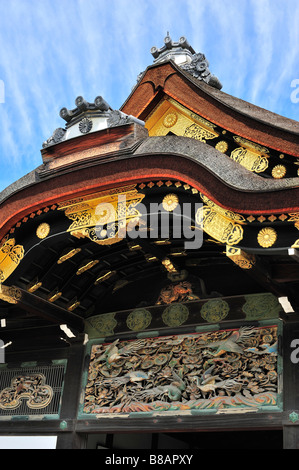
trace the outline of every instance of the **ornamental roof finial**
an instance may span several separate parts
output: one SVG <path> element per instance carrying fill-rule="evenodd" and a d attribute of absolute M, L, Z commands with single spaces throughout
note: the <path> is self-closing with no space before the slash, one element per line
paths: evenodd
<path fill-rule="evenodd" d="M 184 36 L 181 37 L 178 42 L 173 42 L 167 30 L 167 35 L 164 40 L 164 46 L 159 49 L 156 47 L 151 47 L 151 53 L 154 58 L 154 63 L 160 63 L 172 60 L 184 70 L 190 73 L 194 77 L 218 89 L 222 89 L 222 85 L 216 76 L 212 75 L 208 68 L 209 64 L 204 54 L 200 53 L 196 53 Z"/>

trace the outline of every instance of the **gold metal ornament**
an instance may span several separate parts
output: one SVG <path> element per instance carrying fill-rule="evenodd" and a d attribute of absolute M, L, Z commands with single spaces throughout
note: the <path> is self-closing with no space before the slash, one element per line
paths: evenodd
<path fill-rule="evenodd" d="M 223 153 L 225 153 L 227 151 L 228 147 L 228 145 L 226 141 L 221 141 L 217 143 L 215 147 L 217 150 Z"/>
<path fill-rule="evenodd" d="M 72 200 L 59 204 L 59 210 L 63 210 L 65 214 L 72 222 L 67 231 L 77 238 L 82 238 L 87 237 L 96 243 L 103 245 L 109 245 L 120 241 L 124 238 L 126 229 L 129 229 L 130 223 L 137 222 L 141 215 L 137 208 L 138 205 L 146 195 L 139 194 L 136 189 L 136 184 L 124 187 L 116 188 L 83 197 L 79 200 Z M 102 235 L 106 234 L 106 238 L 102 239 L 98 237 L 98 233 Z"/>
<path fill-rule="evenodd" d="M 35 292 L 37 290 L 42 286 L 42 282 L 37 279 L 39 278 L 36 278 L 32 281 L 31 281 L 27 287 L 27 291 L 31 293 Z"/>
<path fill-rule="evenodd" d="M 164 209 L 165 210 L 169 212 L 173 211 L 178 205 L 179 204 L 179 200 L 176 194 L 168 194 L 163 198 L 162 205 Z"/>
<path fill-rule="evenodd" d="M 238 266 L 243 269 L 250 269 L 255 265 L 256 261 L 255 255 L 249 254 L 240 249 L 228 246 L 226 248 L 226 255 Z"/>
<path fill-rule="evenodd" d="M 50 232 L 50 228 L 49 224 L 45 223 L 43 223 L 39 225 L 36 231 L 36 234 L 38 238 L 42 239 L 46 238 L 49 234 Z"/>
<path fill-rule="evenodd" d="M 5 240 L 0 249 L 0 281 L 2 282 L 6 280 L 17 267 L 23 258 L 25 253 L 22 245 L 16 245 L 15 238 L 11 238 Z"/>
<path fill-rule="evenodd" d="M 210 130 L 205 129 L 199 125 L 195 123 L 186 128 L 184 133 L 183 136 L 195 139 L 205 143 L 207 139 L 208 140 L 218 137 L 219 136 L 214 134 L 216 133 L 210 131 Z"/>
<path fill-rule="evenodd" d="M 17 288 L 14 286 L 7 286 L 1 285 L 0 288 L 0 300 L 13 304 L 17 304 L 20 299 L 21 301 L 22 295 L 21 290 Z"/>
<path fill-rule="evenodd" d="M 222 243 L 229 245 L 235 245 L 239 243 L 243 238 L 243 227 L 239 224 L 227 218 L 213 208 L 208 206 L 204 206 L 197 210 L 195 218 L 197 226 L 201 227 L 204 231 L 213 238 Z"/>
<path fill-rule="evenodd" d="M 176 123 L 178 119 L 178 115 L 174 112 L 170 112 L 172 113 L 167 114 L 163 121 L 163 125 L 167 128 L 169 128 L 173 127 Z"/>
<path fill-rule="evenodd" d="M 53 302 L 54 302 L 62 296 L 62 292 L 59 291 L 57 287 L 55 290 L 54 290 L 48 295 L 47 300 L 52 303 Z"/>
<path fill-rule="evenodd" d="M 62 254 L 60 258 L 58 259 L 57 264 L 61 264 L 74 256 L 81 251 L 81 248 L 73 248 L 68 250 Z"/>
<path fill-rule="evenodd" d="M 241 146 L 232 151 L 230 155 L 232 159 L 240 164 L 250 171 L 257 173 L 260 173 L 266 170 L 268 167 L 269 150 L 266 148 L 248 140 L 238 136 L 234 136 L 235 142 L 241 145 Z"/>
<path fill-rule="evenodd" d="M 278 179 L 280 179 L 284 177 L 286 173 L 286 167 L 283 165 L 277 165 L 273 168 L 272 173 L 273 178 Z"/>
<path fill-rule="evenodd" d="M 262 229 L 261 229 L 258 234 L 257 238 L 259 245 L 265 248 L 271 247 L 276 241 L 277 239 L 277 235 L 276 231 L 272 228 L 271 227 L 267 227 Z"/>

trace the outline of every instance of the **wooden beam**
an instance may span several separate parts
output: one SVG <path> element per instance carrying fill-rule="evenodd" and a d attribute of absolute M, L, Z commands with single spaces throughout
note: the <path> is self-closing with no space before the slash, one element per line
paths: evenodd
<path fill-rule="evenodd" d="M 50 321 L 60 325 L 65 324 L 69 327 L 81 333 L 84 329 L 84 321 L 81 317 L 34 294 L 15 286 L 12 286 L 13 291 L 18 293 L 15 297 L 17 305 L 21 308 L 33 314 L 46 319 Z"/>
<path fill-rule="evenodd" d="M 298 281 L 299 283 L 299 266 L 296 262 L 296 264 L 292 263 L 286 263 L 282 264 L 273 264 L 271 270 L 272 271 L 271 276 L 274 282 L 275 281 L 280 283 L 283 282 L 294 282 Z"/>

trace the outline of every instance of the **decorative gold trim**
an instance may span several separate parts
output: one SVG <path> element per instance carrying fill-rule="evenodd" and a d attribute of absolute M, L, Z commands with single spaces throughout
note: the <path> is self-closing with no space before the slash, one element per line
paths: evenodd
<path fill-rule="evenodd" d="M 62 292 L 61 292 L 57 289 L 56 289 L 50 293 L 47 298 L 48 301 L 52 303 L 53 302 L 55 301 L 62 296 Z"/>
<path fill-rule="evenodd" d="M 272 228 L 270 227 L 266 227 L 259 231 L 257 238 L 259 245 L 265 248 L 267 248 L 271 247 L 275 243 L 277 239 L 277 235 L 276 231 Z"/>
<path fill-rule="evenodd" d="M 80 305 L 80 301 L 77 300 L 77 298 L 74 298 L 74 300 L 73 298 L 69 304 L 68 303 L 67 310 L 72 312 L 74 310 Z"/>
<path fill-rule="evenodd" d="M 80 266 L 81 267 L 77 270 L 76 275 L 80 275 L 93 267 L 100 262 L 98 261 L 100 260 L 91 260 L 87 262 L 86 262 Z"/>
<path fill-rule="evenodd" d="M 269 150 L 266 148 L 260 145 L 243 138 L 239 136 L 234 136 L 234 141 L 242 146 L 237 148 L 231 152 L 230 157 L 235 161 L 243 166 L 250 171 L 258 173 L 265 171 L 268 167 Z"/>
<path fill-rule="evenodd" d="M 260 173 L 264 171 L 268 168 L 268 160 L 265 156 L 261 156 L 250 150 L 245 148 L 239 147 L 231 152 L 230 157 L 235 161 L 244 167 L 248 170 L 253 172 Z"/>
<path fill-rule="evenodd" d="M 291 248 L 299 248 L 299 239 L 297 239 L 293 245 L 292 244 Z"/>
<path fill-rule="evenodd" d="M 27 291 L 31 293 L 35 292 L 37 290 L 42 286 L 42 282 L 37 279 L 39 278 L 37 278 L 32 281 L 31 281 L 27 287 Z"/>
<path fill-rule="evenodd" d="M 68 250 L 68 251 L 61 255 L 62 256 L 58 259 L 57 264 L 61 264 L 74 256 L 81 251 L 81 248 L 78 248 L 74 249 L 75 248 Z"/>
<path fill-rule="evenodd" d="M 46 238 L 49 234 L 50 232 L 50 228 L 49 224 L 45 223 L 43 223 L 39 225 L 36 231 L 36 234 L 38 238 L 42 239 Z"/>
<path fill-rule="evenodd" d="M 116 274 L 116 271 L 106 271 L 108 272 L 103 272 L 96 280 L 94 284 L 96 285 L 101 282 L 103 282 L 107 280 Z"/>
<path fill-rule="evenodd" d="M 215 133 L 203 128 L 199 125 L 195 123 L 193 123 L 185 129 L 183 136 L 195 139 L 205 143 L 207 141 L 205 140 L 210 140 L 215 138 L 219 136 L 214 134 Z"/>
<path fill-rule="evenodd" d="M 169 258 L 164 258 L 162 261 L 162 265 L 165 267 L 168 272 L 173 273 L 177 273 L 178 271 L 174 265 Z"/>

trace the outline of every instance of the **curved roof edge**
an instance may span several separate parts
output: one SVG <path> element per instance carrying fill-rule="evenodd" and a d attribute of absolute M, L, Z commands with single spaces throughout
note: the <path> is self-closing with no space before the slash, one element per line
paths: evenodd
<path fill-rule="evenodd" d="M 195 78 L 189 73 L 185 71 L 173 61 L 169 59 L 169 61 L 148 66 L 146 70 L 141 75 L 137 83 L 128 97 L 120 108 L 123 109 L 149 70 L 159 67 L 165 67 L 166 64 L 171 64 L 178 74 L 182 75 L 186 79 L 202 91 L 223 105 L 237 112 L 262 123 L 273 127 L 299 136 L 299 122 L 267 110 L 258 106 L 241 99 L 228 94 Z"/>

